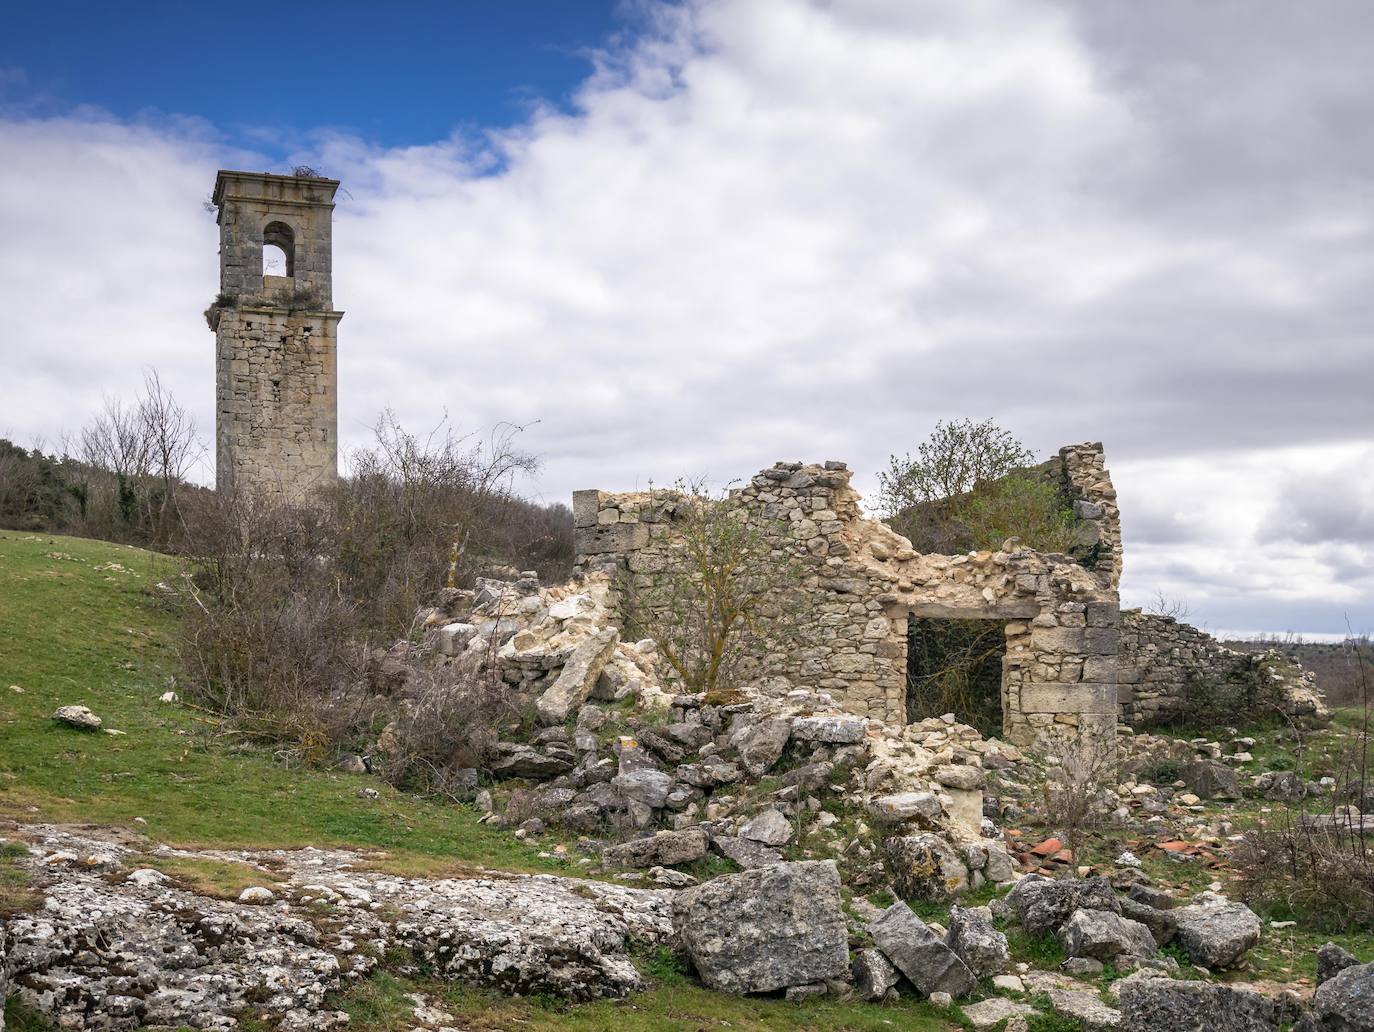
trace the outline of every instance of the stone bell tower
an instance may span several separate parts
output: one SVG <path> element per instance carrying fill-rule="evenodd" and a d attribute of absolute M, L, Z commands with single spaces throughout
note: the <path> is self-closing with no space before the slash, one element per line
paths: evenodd
<path fill-rule="evenodd" d="M 212 198 L 220 230 L 220 294 L 205 315 L 216 336 L 216 477 L 218 489 L 240 488 L 281 501 L 300 502 L 337 479 L 337 327 L 343 313 L 333 309 L 331 223 L 338 181 L 312 176 L 219 171 Z M 264 251 L 276 260 L 264 275 Z"/>

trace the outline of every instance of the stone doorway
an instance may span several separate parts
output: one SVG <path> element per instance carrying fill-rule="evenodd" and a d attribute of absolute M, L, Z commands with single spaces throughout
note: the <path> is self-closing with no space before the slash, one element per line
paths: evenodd
<path fill-rule="evenodd" d="M 952 712 L 958 720 L 989 736 L 1001 736 L 1004 726 L 1004 671 L 1007 647 L 1004 621 L 992 619 L 956 619 L 912 616 L 907 625 L 906 718 L 911 722 Z"/>

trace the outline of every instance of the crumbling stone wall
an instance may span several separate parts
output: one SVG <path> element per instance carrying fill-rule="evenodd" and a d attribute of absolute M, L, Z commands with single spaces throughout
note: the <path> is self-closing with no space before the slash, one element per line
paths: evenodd
<path fill-rule="evenodd" d="M 1292 717 L 1325 719 L 1325 707 L 1312 675 L 1294 661 L 1273 653 L 1247 653 L 1231 649 L 1203 631 L 1171 617 L 1144 613 L 1139 608 L 1122 611 L 1118 666 L 1119 696 L 1123 722 L 1140 729 L 1172 721 L 1184 713 L 1191 683 L 1241 682 L 1248 678 L 1267 678 L 1272 682 L 1286 712 Z"/>
<path fill-rule="evenodd" d="M 880 522 L 864 517 L 844 463 L 821 464 L 779 463 L 755 476 L 736 496 L 778 553 L 800 563 L 816 626 L 804 646 L 784 661 L 785 683 L 826 690 L 849 711 L 893 723 L 906 722 L 907 622 L 911 616 L 1004 621 L 1007 637 L 1002 686 L 1005 736 L 1021 744 L 1054 726 L 1110 731 L 1117 721 L 1116 667 L 1119 603 L 1111 562 L 1091 571 L 1071 559 L 1015 548 L 953 556 L 917 554 L 905 539 Z M 575 543 L 579 568 L 623 570 L 630 577 L 648 579 L 661 569 L 674 539 L 674 513 L 685 500 L 673 492 L 608 493 L 584 490 L 574 494 Z M 1091 518 L 1107 526 L 1115 519 L 1114 495 L 1097 446 L 1081 445 L 1073 457 L 1088 502 L 1102 507 Z M 766 692 L 774 689 L 766 681 L 755 687 Z"/>
<path fill-rule="evenodd" d="M 1060 451 L 1059 460 L 1073 500 L 1073 511 L 1080 521 L 1079 536 L 1081 545 L 1087 549 L 1090 557 L 1089 566 L 1105 573 L 1112 589 L 1119 589 L 1122 567 L 1122 550 L 1120 516 L 1115 488 L 1105 467 L 1105 458 L 1102 444 L 1097 442 L 1063 447 Z"/>
<path fill-rule="evenodd" d="M 220 171 L 213 200 L 219 210 L 221 293 L 205 315 L 216 336 L 217 405 L 216 410 L 217 485 L 224 490 L 232 485 L 296 501 L 337 478 L 337 327 L 342 314 L 332 308 L 331 219 L 337 181 L 317 178 Z M 263 244 L 278 244 L 287 256 L 287 276 L 263 276 Z"/>

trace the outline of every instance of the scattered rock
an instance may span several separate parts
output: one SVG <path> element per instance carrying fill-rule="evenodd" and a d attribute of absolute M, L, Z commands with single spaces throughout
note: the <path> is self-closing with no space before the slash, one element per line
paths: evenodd
<path fill-rule="evenodd" d="M 966 996 L 975 987 L 976 979 L 961 958 L 903 902 L 899 901 L 887 909 L 880 918 L 869 925 L 869 930 L 876 945 L 919 991 L 928 996 L 937 991 L 947 992 L 955 998 Z"/>
<path fill-rule="evenodd" d="M 1008 939 L 976 911 L 965 909 L 956 905 L 951 907 L 945 942 L 960 958 L 975 976 L 981 978 L 997 975 L 1006 969 L 1009 961 Z"/>
<path fill-rule="evenodd" d="M 659 866 L 650 867 L 648 872 L 649 880 L 658 885 L 673 889 L 680 889 L 689 887 L 699 883 L 699 879 L 686 873 Z"/>
<path fill-rule="evenodd" d="M 602 863 L 609 867 L 639 867 L 672 866 L 698 860 L 706 855 L 709 840 L 705 831 L 694 828 L 680 831 L 661 831 L 650 836 L 607 847 L 602 853 Z"/>
<path fill-rule="evenodd" d="M 861 999 L 872 1002 L 883 1000 L 894 990 L 899 978 L 899 973 L 895 967 L 880 950 L 871 948 L 858 950 L 851 966 L 851 973 L 855 986 L 855 990 Z"/>
<path fill-rule="evenodd" d="M 498 747 L 498 754 L 489 764 L 490 771 L 496 778 L 527 778 L 535 780 L 545 780 L 573 770 L 573 763 L 567 759 L 546 755 L 527 745 L 516 743 L 502 743 Z"/>
<path fill-rule="evenodd" d="M 1243 954 L 1259 942 L 1263 926 L 1258 916 L 1243 904 L 1220 900 L 1200 903 L 1178 908 L 1171 912 L 1177 924 L 1177 939 L 1187 952 L 1192 963 L 1214 970 L 1226 968 L 1235 964 Z"/>
<path fill-rule="evenodd" d="M 1267 799 L 1285 802 L 1298 802 L 1306 796 L 1306 789 L 1302 780 L 1296 773 L 1289 771 L 1279 771 L 1277 772 L 1266 772 L 1255 779 L 1255 785 Z"/>
<path fill-rule="evenodd" d="M 243 889 L 238 897 L 238 903 L 249 905 L 266 905 L 275 901 L 275 895 L 271 890 L 261 886 L 254 886 Z"/>
<path fill-rule="evenodd" d="M 923 833 L 913 836 L 894 836 L 883 843 L 885 861 L 897 894 L 906 898 L 942 900 L 954 897 L 969 888 L 969 872 L 961 857 L 945 839 L 933 833 Z"/>
<path fill-rule="evenodd" d="M 1097 992 L 1059 989 L 1050 989 L 1048 995 L 1051 1005 L 1055 1012 L 1079 1022 L 1084 1032 L 1105 1032 L 1119 1027 L 1122 1019 L 1121 1012 L 1104 1004 Z"/>
<path fill-rule="evenodd" d="M 611 781 L 612 786 L 626 798 L 640 802 L 653 809 L 663 808 L 674 785 L 674 780 L 669 774 L 650 767 L 643 767 L 618 774 Z"/>
<path fill-rule="evenodd" d="M 1187 765 L 1183 770 L 1180 776 L 1192 792 L 1202 799 L 1211 799 L 1237 801 L 1243 797 L 1238 775 L 1235 770 L 1225 764 L 1215 760 L 1200 759 Z"/>
<path fill-rule="evenodd" d="M 103 725 L 103 720 L 87 707 L 83 705 L 64 705 L 55 710 L 51 719 L 80 730 L 91 731 L 98 731 Z"/>
<path fill-rule="evenodd" d="M 839 873 L 833 861 L 805 861 L 778 864 L 717 879 L 677 894 L 673 904 L 675 922 L 682 945 L 704 983 L 712 989 L 743 994 L 775 991 L 798 985 L 843 978 L 848 968 L 848 939 L 839 890 Z"/>
<path fill-rule="evenodd" d="M 834 744 L 854 744 L 864 741 L 866 737 L 866 721 L 857 718 L 837 716 L 796 717 L 792 722 L 791 737 L 800 741 Z"/>
<path fill-rule="evenodd" d="M 778 809 L 766 809 L 739 828 L 739 837 L 773 847 L 785 845 L 793 836 L 793 828 L 790 821 Z"/>
<path fill-rule="evenodd" d="M 1322 983 L 1313 996 L 1311 1012 L 1298 1027 L 1303 1032 L 1374 1032 L 1374 964 L 1347 966 Z"/>
<path fill-rule="evenodd" d="M 1317 984 L 1321 985 L 1346 968 L 1356 966 L 1361 963 L 1357 958 L 1336 944 L 1328 942 L 1319 949 L 1316 956 L 1317 976 Z"/>
<path fill-rule="evenodd" d="M 734 740 L 741 765 L 755 778 L 763 777 L 778 762 L 791 736 L 792 722 L 784 717 L 757 721 L 749 726 Z"/>
<path fill-rule="evenodd" d="M 998 997 L 993 997 L 976 1003 L 963 1005 L 962 1009 L 966 1020 L 976 1029 L 991 1029 L 1003 1022 L 1018 1018 L 1031 1018 L 1039 1012 L 1032 1006 Z"/>
<path fill-rule="evenodd" d="M 1163 1032 L 1169 1030 L 1208 1032 L 1277 1032 L 1278 1027 L 1273 1004 L 1255 992 L 1197 981 L 1181 981 L 1164 978 L 1123 979 L 1120 997 L 1123 1032 Z"/>
<path fill-rule="evenodd" d="M 946 787 L 969 791 L 982 788 L 986 780 L 984 773 L 981 769 L 969 765 L 957 764 L 937 767 L 933 775 L 934 780 L 939 784 Z"/>
<path fill-rule="evenodd" d="M 1067 974 L 1074 977 L 1094 977 L 1101 974 L 1104 970 L 1103 962 L 1091 957 L 1075 956 L 1065 960 L 1061 966 L 1062 970 Z"/>
<path fill-rule="evenodd" d="M 552 685 L 544 691 L 536 703 L 536 709 L 542 723 L 553 725 L 561 724 L 590 697 L 599 677 L 614 653 L 619 640 L 619 632 L 612 626 L 599 631 L 577 646 Z"/>
<path fill-rule="evenodd" d="M 711 847 L 747 871 L 776 864 L 782 861 L 781 852 L 754 841 L 733 836 L 711 836 Z"/>
<path fill-rule="evenodd" d="M 1149 930 L 1157 946 L 1162 947 L 1172 941 L 1177 931 L 1177 921 L 1172 912 L 1146 905 L 1128 897 L 1121 901 L 1122 916 L 1145 925 Z"/>
<path fill-rule="evenodd" d="M 871 800 L 868 807 L 874 818 L 886 824 L 897 825 L 921 818 L 934 821 L 942 814 L 944 809 L 939 797 L 932 792 L 924 791 L 912 791 L 878 797 Z"/>
<path fill-rule="evenodd" d="M 1091 957 L 1105 962 L 1121 957 L 1148 957 L 1156 953 L 1156 944 L 1149 930 L 1145 925 L 1109 911 L 1081 909 L 1075 911 L 1060 928 L 1057 934 L 1066 954 L 1071 957 Z"/>
<path fill-rule="evenodd" d="M 1006 902 L 1015 908 L 1020 922 L 1029 934 L 1037 936 L 1056 932 L 1074 911 L 1081 909 L 1101 910 L 1120 913 L 1120 903 L 1107 880 L 1099 877 L 1082 880 L 1068 878 L 1053 880 L 1040 875 L 1028 875 L 1021 879 L 1006 897 Z"/>

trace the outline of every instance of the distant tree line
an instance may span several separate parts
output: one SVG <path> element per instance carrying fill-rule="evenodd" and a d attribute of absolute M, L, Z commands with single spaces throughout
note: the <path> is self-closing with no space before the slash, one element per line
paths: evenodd
<path fill-rule="evenodd" d="M 61 454 L 46 454 L 41 443 L 30 450 L 0 438 L 0 526 L 22 530 L 71 534 L 167 549 L 184 536 L 186 496 L 204 491 L 187 480 L 190 470 L 205 452 L 193 417 L 173 396 L 154 371 L 147 372 L 140 395 L 130 404 L 113 397 L 74 435 L 62 441 Z"/>

